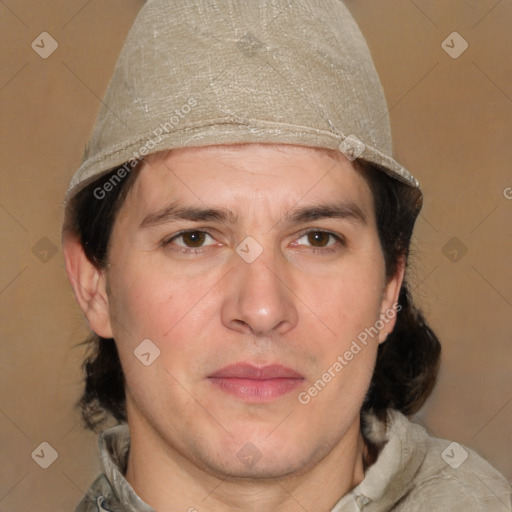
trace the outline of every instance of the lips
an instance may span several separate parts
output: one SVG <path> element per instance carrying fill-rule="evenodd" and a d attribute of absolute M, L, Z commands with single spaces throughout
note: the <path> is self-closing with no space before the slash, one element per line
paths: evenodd
<path fill-rule="evenodd" d="M 290 368 L 279 365 L 257 366 L 245 363 L 239 363 L 224 367 L 208 377 L 211 383 L 218 389 L 223 392 L 234 396 L 248 402 L 267 402 L 290 392 L 301 384 L 305 376 Z"/>
<path fill-rule="evenodd" d="M 227 366 L 211 375 L 210 378 L 234 378 L 260 380 L 276 379 L 280 378 L 303 379 L 303 376 L 294 370 L 280 365 L 271 365 L 260 367 L 249 364 L 235 364 Z"/>

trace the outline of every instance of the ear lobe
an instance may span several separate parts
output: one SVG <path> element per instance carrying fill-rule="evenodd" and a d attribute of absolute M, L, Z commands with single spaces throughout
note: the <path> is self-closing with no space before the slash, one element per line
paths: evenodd
<path fill-rule="evenodd" d="M 406 258 L 402 257 L 398 263 L 395 275 L 390 278 L 385 287 L 383 295 L 383 299 L 381 305 L 381 314 L 380 318 L 384 320 L 384 328 L 379 331 L 379 343 L 383 343 L 394 327 L 396 323 L 396 317 L 398 313 L 397 308 L 398 300 L 405 273 L 406 262 Z"/>
<path fill-rule="evenodd" d="M 103 271 L 98 269 L 87 259 L 82 246 L 77 237 L 69 234 L 64 234 L 62 238 L 63 249 L 66 272 L 79 306 L 85 315 L 92 330 L 98 335 L 105 338 L 113 338 L 110 318 L 110 314 L 108 298 L 106 290 L 106 277 Z"/>

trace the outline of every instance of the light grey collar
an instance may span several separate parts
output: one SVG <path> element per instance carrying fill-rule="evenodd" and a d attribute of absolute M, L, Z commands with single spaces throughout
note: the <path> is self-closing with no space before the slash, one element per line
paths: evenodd
<path fill-rule="evenodd" d="M 105 430 L 100 436 L 98 443 L 105 476 L 106 476 L 115 494 L 127 512 L 155 512 L 154 509 L 141 500 L 127 481 L 124 476 L 122 471 L 126 466 L 130 443 L 130 432 L 127 424 L 122 424 Z"/>

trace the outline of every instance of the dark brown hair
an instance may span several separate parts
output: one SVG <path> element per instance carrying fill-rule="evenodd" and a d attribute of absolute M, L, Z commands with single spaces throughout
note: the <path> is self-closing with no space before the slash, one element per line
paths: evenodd
<path fill-rule="evenodd" d="M 414 305 L 405 278 L 399 296 L 399 310 L 395 327 L 385 342 L 379 345 L 376 365 L 370 386 L 361 411 L 371 411 L 384 421 L 387 417 L 386 410 L 391 407 L 409 416 L 418 411 L 432 392 L 438 372 L 440 357 L 440 343 L 420 312 Z M 89 261 L 99 269 L 103 269 L 107 266 L 109 241 L 116 216 L 139 171 L 138 167 L 131 171 L 129 175 L 114 186 L 109 188 L 108 194 L 94 194 L 95 190 L 105 190 L 104 186 L 118 173 L 120 167 L 110 171 L 75 194 L 66 206 L 66 216 L 63 231 L 78 238 Z M 369 184 L 373 194 L 379 237 L 384 257 L 387 277 L 394 276 L 403 257 L 407 261 L 413 229 L 422 198 L 418 191 L 388 176 L 385 172 L 366 162 L 359 162 L 359 167 Z M 85 375 L 85 389 L 78 403 L 85 426 L 93 430 L 98 430 L 110 416 L 120 423 L 126 421 L 125 380 L 114 339 L 107 339 L 93 334 L 84 342 L 88 347 L 88 353 L 83 364 Z"/>

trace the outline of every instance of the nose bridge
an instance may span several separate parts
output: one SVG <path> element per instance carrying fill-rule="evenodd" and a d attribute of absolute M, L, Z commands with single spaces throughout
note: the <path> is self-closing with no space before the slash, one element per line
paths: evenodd
<path fill-rule="evenodd" d="M 246 245 L 242 243 L 234 257 L 230 291 L 225 300 L 223 315 L 224 323 L 235 329 L 245 332 L 251 332 L 257 335 L 268 335 L 275 331 L 282 333 L 294 326 L 297 320 L 297 313 L 292 293 L 288 287 L 288 275 L 286 262 L 272 247 L 260 248 L 260 254 L 253 260 L 245 256 L 243 250 L 253 251 L 258 248 L 251 246 L 251 241 Z"/>

